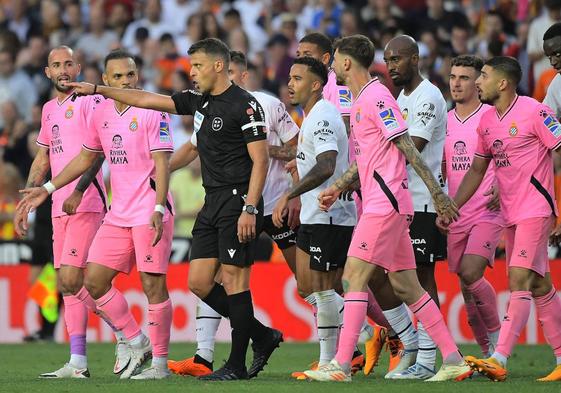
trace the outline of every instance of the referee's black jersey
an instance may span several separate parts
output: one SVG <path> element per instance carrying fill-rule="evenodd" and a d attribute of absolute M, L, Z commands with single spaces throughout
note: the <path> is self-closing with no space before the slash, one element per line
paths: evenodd
<path fill-rule="evenodd" d="M 264 112 L 262 108 L 255 98 L 245 90 L 233 84 L 226 91 L 219 95 L 202 94 L 192 90 L 188 90 L 171 95 L 178 114 L 194 116 L 194 133 L 191 140 L 197 147 L 201 161 L 201 165 L 203 185 L 206 191 L 211 191 L 234 186 L 248 186 L 253 164 L 246 145 L 252 142 L 266 139 L 266 128 Z"/>

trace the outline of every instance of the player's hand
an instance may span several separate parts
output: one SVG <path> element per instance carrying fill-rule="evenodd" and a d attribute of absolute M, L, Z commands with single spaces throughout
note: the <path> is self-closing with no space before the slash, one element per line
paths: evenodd
<path fill-rule="evenodd" d="M 14 220 L 14 228 L 16 232 L 19 237 L 23 237 L 26 236 L 28 228 L 28 215 L 26 214 L 21 213 L 20 211 L 16 211 L 15 213 Z"/>
<path fill-rule="evenodd" d="M 297 197 L 290 200 L 289 199 L 288 206 L 288 226 L 293 230 L 300 225 L 300 221 L 299 219 L 301 208 L 301 202 L 300 197 Z"/>
<path fill-rule="evenodd" d="M 318 200 L 319 208 L 324 211 L 328 211 L 329 209 L 335 202 L 340 196 L 341 192 L 338 188 L 333 185 L 322 191 L 318 196 Z"/>
<path fill-rule="evenodd" d="M 492 186 L 489 190 L 484 193 L 484 196 L 490 196 L 490 197 L 486 206 L 488 210 L 495 211 L 500 211 L 499 194 L 497 187 L 496 186 Z"/>
<path fill-rule="evenodd" d="M 152 215 L 150 221 L 150 229 L 154 230 L 155 231 L 153 240 L 152 241 L 151 246 L 154 247 L 160 240 L 162 236 L 163 229 L 163 225 L 162 221 L 163 217 L 163 214 L 155 211 Z"/>
<path fill-rule="evenodd" d="M 288 207 L 289 201 L 287 195 L 283 194 L 276 204 L 273 210 L 272 217 L 273 224 L 278 228 L 282 228 L 284 219 L 289 213 L 289 209 Z"/>
<path fill-rule="evenodd" d="M 443 192 L 441 192 L 432 197 L 433 198 L 435 209 L 438 215 L 446 219 L 450 222 L 453 221 L 457 221 L 459 215 L 459 211 L 456 204 L 448 195 Z"/>
<path fill-rule="evenodd" d="M 436 219 L 436 222 L 435 222 L 438 229 L 443 235 L 447 235 L 449 231 L 449 229 L 450 221 L 440 216 L 439 215 Z"/>
<path fill-rule="evenodd" d="M 287 162 L 284 167 L 288 174 L 289 173 L 291 175 L 298 170 L 297 169 L 296 159 L 294 159 L 292 160 Z"/>
<path fill-rule="evenodd" d="M 549 244 L 553 246 L 559 245 L 560 242 L 561 244 L 561 224 L 554 228 L 550 234 L 549 239 Z"/>
<path fill-rule="evenodd" d="M 69 215 L 72 215 L 76 213 L 77 208 L 81 202 L 83 195 L 82 191 L 74 190 L 70 196 L 63 202 L 62 210 Z"/>
<path fill-rule="evenodd" d="M 33 188 L 28 188 L 18 191 L 24 196 L 15 209 L 19 212 L 26 215 L 30 212 L 34 210 L 46 200 L 49 194 L 47 190 L 43 187 L 31 187 Z"/>
<path fill-rule="evenodd" d="M 86 82 L 68 82 L 64 83 L 64 87 L 69 87 L 74 89 L 73 93 L 74 97 L 79 96 L 91 95 L 94 94 L 95 86 L 96 85 Z"/>
<path fill-rule="evenodd" d="M 256 216 L 252 214 L 246 212 L 242 212 L 238 220 L 237 232 L 239 243 L 246 243 L 252 241 L 256 236 Z"/>

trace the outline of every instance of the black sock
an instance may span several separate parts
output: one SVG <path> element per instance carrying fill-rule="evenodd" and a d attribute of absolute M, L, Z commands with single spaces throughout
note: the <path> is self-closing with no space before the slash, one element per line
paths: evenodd
<path fill-rule="evenodd" d="M 228 296 L 228 301 L 230 313 L 230 322 L 232 330 L 231 351 L 227 364 L 234 369 L 241 370 L 245 369 L 246 354 L 250 338 L 250 332 L 254 318 L 252 301 L 250 291 L 243 292 Z"/>
<path fill-rule="evenodd" d="M 224 317 L 229 318 L 230 313 L 229 310 L 228 296 L 226 293 L 224 288 L 221 284 L 215 283 L 215 284 L 207 296 L 203 299 L 200 299 L 218 313 Z"/>

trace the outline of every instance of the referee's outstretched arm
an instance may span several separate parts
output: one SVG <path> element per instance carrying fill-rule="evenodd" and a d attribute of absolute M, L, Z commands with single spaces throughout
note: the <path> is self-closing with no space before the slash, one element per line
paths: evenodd
<path fill-rule="evenodd" d="M 150 109 L 177 114 L 175 103 L 170 96 L 149 92 L 143 90 L 114 88 L 102 85 L 96 85 L 85 82 L 69 82 L 64 84 L 75 89 L 74 95 L 85 95 L 100 94 L 107 98 L 113 99 L 124 104 L 136 107 Z"/>

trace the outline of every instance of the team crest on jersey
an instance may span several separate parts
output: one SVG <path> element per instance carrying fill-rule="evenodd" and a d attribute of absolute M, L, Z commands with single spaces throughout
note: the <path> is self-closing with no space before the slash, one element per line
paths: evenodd
<path fill-rule="evenodd" d="M 402 112 L 402 116 L 404 120 L 407 120 L 408 116 L 408 110 L 406 107 Z"/>
<path fill-rule="evenodd" d="M 339 100 L 340 106 L 346 108 L 351 107 L 352 101 L 352 97 L 351 93 L 349 89 L 339 89 Z"/>
<path fill-rule="evenodd" d="M 392 108 L 388 108 L 379 112 L 379 115 L 385 127 L 388 131 L 391 131 L 399 127 L 399 124 L 393 112 Z"/>
<path fill-rule="evenodd" d="M 65 118 L 69 119 L 72 118 L 74 112 L 73 110 L 73 106 L 71 105 L 66 109 L 65 114 Z"/>
<path fill-rule="evenodd" d="M 162 121 L 160 122 L 159 131 L 159 139 L 161 143 L 167 143 L 171 142 L 171 139 L 169 129 L 169 125 L 166 121 Z"/>
<path fill-rule="evenodd" d="M 133 117 L 133 118 L 129 125 L 129 130 L 133 132 L 137 131 L 138 127 L 138 122 L 136 117 Z"/>
<path fill-rule="evenodd" d="M 515 122 L 512 122 L 512 123 L 509 129 L 509 135 L 513 137 L 517 135 L 518 133 L 518 129 Z"/>

